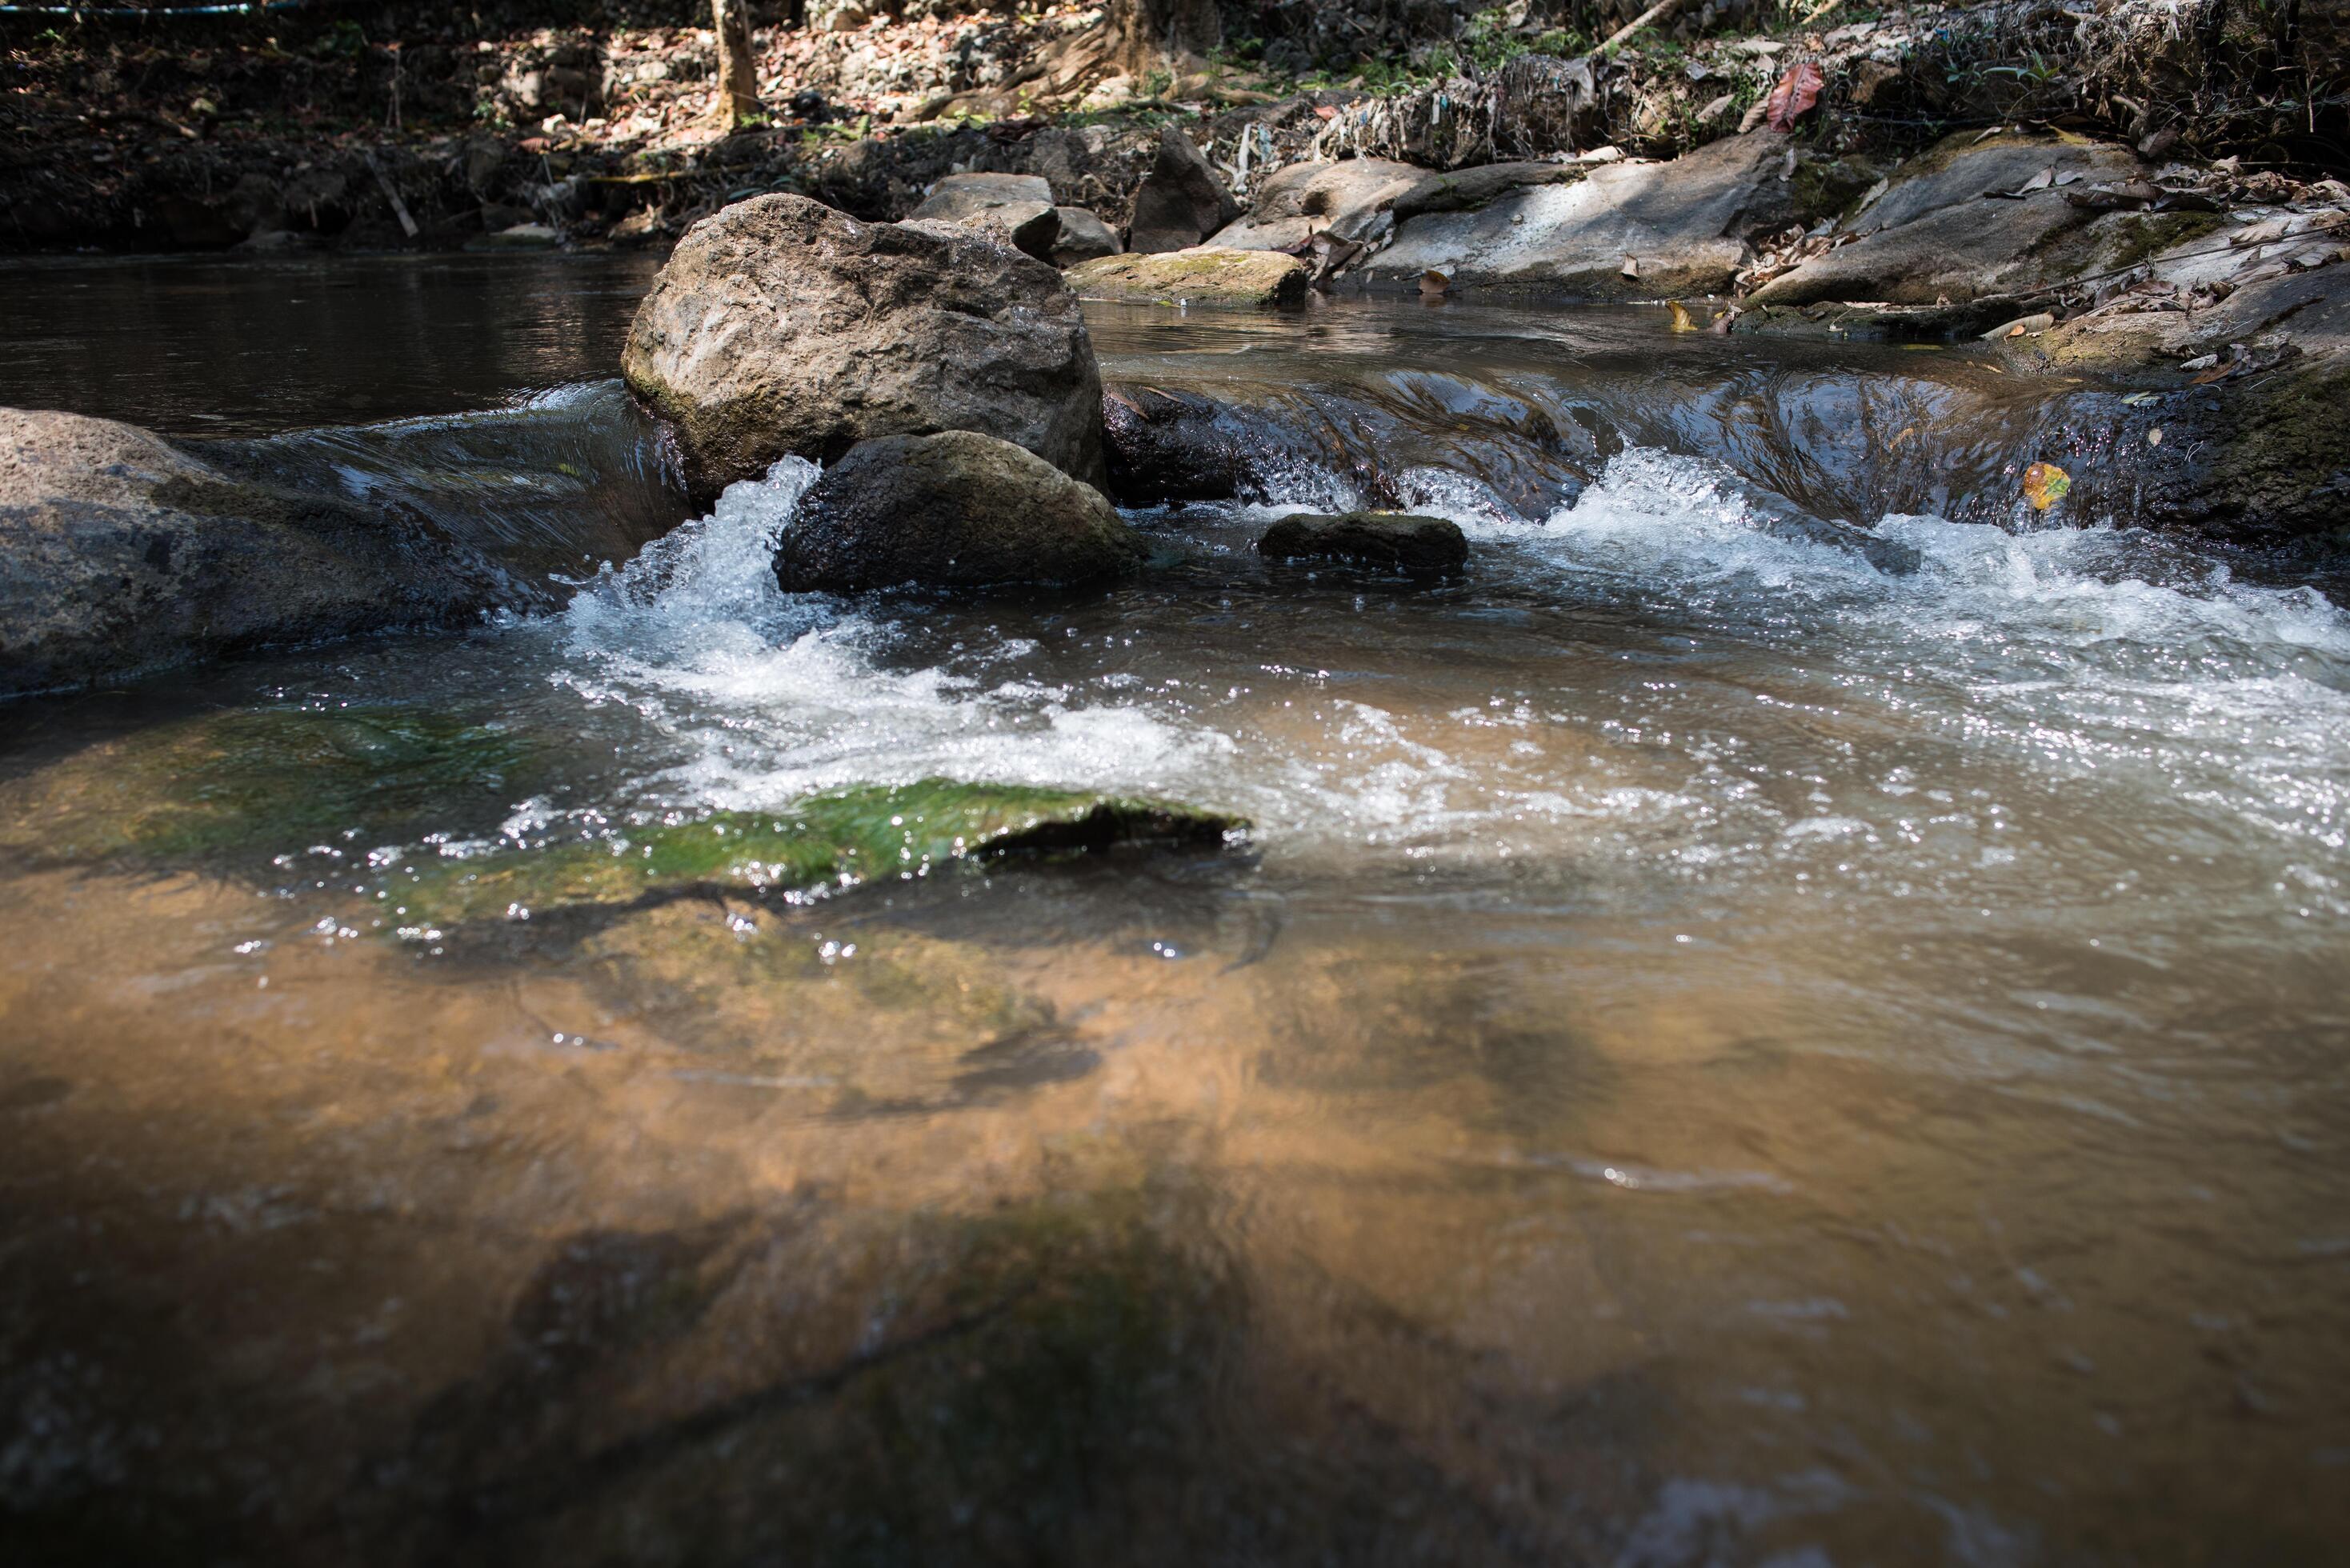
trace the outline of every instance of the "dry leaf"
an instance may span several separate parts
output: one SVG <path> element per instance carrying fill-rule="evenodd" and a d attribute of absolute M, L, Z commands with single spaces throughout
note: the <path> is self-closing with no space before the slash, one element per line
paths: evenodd
<path fill-rule="evenodd" d="M 1338 112 L 1335 107 L 1327 105 L 1316 105 L 1313 111 L 1317 118 L 1326 121 L 1334 119 Z"/>
<path fill-rule="evenodd" d="M 1618 272 L 1624 278 L 1638 280 L 1639 275 L 1638 264 L 1636 258 L 1627 254 Z"/>
<path fill-rule="evenodd" d="M 1805 61 L 1792 67 L 1783 75 L 1766 101 L 1764 120 L 1771 128 L 1783 131 L 1792 129 L 1794 121 L 1814 108 L 1825 84 L 1820 67 L 1814 62 Z"/>
<path fill-rule="evenodd" d="M 1422 272 L 1419 284 L 1419 291 L 1424 296 L 1441 296 L 1449 291 L 1451 281 L 1448 275 L 1432 268 Z"/>
<path fill-rule="evenodd" d="M 2160 446 L 2163 437 L 2163 431 L 2158 427 L 2149 430 L 2147 433 L 2147 441 L 2150 446 Z"/>
<path fill-rule="evenodd" d="M 1671 317 L 1671 329 L 1677 332 L 1698 330 L 1698 324 L 1682 303 L 1676 300 L 1668 302 Z"/>
<path fill-rule="evenodd" d="M 2056 465 L 2043 462 L 2035 462 L 2026 469 L 2022 477 L 2022 487 L 2026 496 L 2036 510 L 2045 512 L 2069 491 L 2072 478 L 2066 471 Z"/>

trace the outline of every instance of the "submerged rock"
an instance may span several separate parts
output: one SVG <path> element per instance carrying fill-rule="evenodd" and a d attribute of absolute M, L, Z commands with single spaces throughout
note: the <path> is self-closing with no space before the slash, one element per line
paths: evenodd
<path fill-rule="evenodd" d="M 1039 176 L 1004 173 L 966 173 L 951 175 L 938 182 L 910 218 L 956 223 L 1002 237 L 1024 254 L 1050 263 L 1061 236 L 1062 222 L 1048 182 Z"/>
<path fill-rule="evenodd" d="M 1469 552 L 1465 536 L 1457 524 L 1446 519 L 1405 514 L 1354 513 L 1334 515 L 1298 514 L 1279 520 L 1258 540 L 1257 548 L 1268 559 L 1321 558 L 1348 561 L 1416 576 L 1435 576 L 1459 572 L 1465 565 Z"/>
<path fill-rule="evenodd" d="M 921 875 L 941 865 L 1024 851 L 1087 851 L 1122 844 L 1218 845 L 1248 825 L 1237 816 L 1150 798 L 933 779 L 905 785 L 865 785 L 816 794 L 767 813 L 722 813 L 695 822 L 629 826 L 620 837 L 499 852 L 478 859 L 423 861 L 393 884 L 393 900 L 411 925 L 448 923 L 572 906 L 626 906 L 702 891 L 732 890 L 775 896 L 836 890 L 868 881 Z"/>
<path fill-rule="evenodd" d="M 203 713 L 86 746 L 20 781 L 0 819 L 0 844 L 41 862 L 87 863 L 121 857 L 147 864 L 257 856 L 341 840 L 355 829 L 368 844 L 396 842 L 433 831 L 491 832 L 510 812 L 513 801 L 539 792 L 550 776 L 559 750 L 521 729 L 390 703 L 317 708 L 283 707 Z"/>
<path fill-rule="evenodd" d="M 132 425 L 60 412 L 0 409 L 0 695 L 81 683 L 102 676 L 272 644 L 322 639 L 397 624 L 448 623 L 497 603 L 494 569 L 463 552 L 430 523 L 331 494 L 239 477 Z"/>
<path fill-rule="evenodd" d="M 1180 128 L 1171 123 L 1161 127 L 1157 160 L 1135 193 L 1127 249 L 1149 254 L 1193 247 L 1237 218 L 1242 211 L 1203 155 Z"/>
<path fill-rule="evenodd" d="M 1098 371 L 1076 297 L 1051 267 L 949 223 L 864 223 L 803 197 L 772 193 L 728 207 L 689 230 L 638 311 L 623 357 L 623 372 L 635 394 L 674 428 L 693 491 L 705 501 L 729 483 L 759 476 L 785 454 L 829 462 L 872 438 L 971 430 L 1015 443 L 1080 481 L 1103 483 Z"/>
<path fill-rule="evenodd" d="M 1131 254 L 1101 258 L 1071 268 L 1066 276 L 1071 288 L 1083 297 L 1129 303 L 1181 303 L 1258 306 L 1296 304 L 1304 299 L 1310 274 L 1306 262 L 1274 251 L 1201 246 L 1152 254 Z"/>
<path fill-rule="evenodd" d="M 809 489 L 777 549 L 777 575 L 786 590 L 854 591 L 907 584 L 966 587 L 1016 583 L 1079 583 L 1115 575 L 1140 562 L 1146 548 L 1101 493 L 1013 444 L 971 431 L 889 437 L 860 443 Z"/>

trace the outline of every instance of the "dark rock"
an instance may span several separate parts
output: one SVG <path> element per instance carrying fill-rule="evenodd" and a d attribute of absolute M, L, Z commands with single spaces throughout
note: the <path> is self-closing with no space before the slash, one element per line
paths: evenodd
<path fill-rule="evenodd" d="M 1097 215 L 1085 208 L 1063 206 L 1055 209 L 1059 230 L 1049 258 L 1055 266 L 1065 269 L 1092 260 L 1121 253 L 1122 247 L 1117 234 Z"/>
<path fill-rule="evenodd" d="M 1241 210 L 1200 151 L 1176 125 L 1162 126 L 1157 159 L 1135 195 L 1127 249 L 1149 254 L 1183 249 L 1196 245 L 1239 217 Z"/>
<path fill-rule="evenodd" d="M 623 371 L 634 393 L 675 429 L 690 486 L 702 499 L 792 453 L 828 463 L 874 437 L 968 429 L 1012 441 L 1090 484 L 1105 482 L 1097 369 L 1076 299 L 1051 267 L 966 230 L 935 222 L 868 225 L 805 198 L 775 193 L 731 206 L 689 230 L 637 313 L 623 357 Z"/>
<path fill-rule="evenodd" d="M 1458 572 L 1465 566 L 1469 548 L 1459 525 L 1446 519 L 1402 514 L 1356 513 L 1335 515 L 1298 514 L 1279 520 L 1258 540 L 1257 549 L 1269 559 L 1321 558 L 1348 561 L 1416 576 L 1434 576 Z"/>
<path fill-rule="evenodd" d="M 2337 264 L 2250 281 L 2196 311 L 2095 312 L 2043 333 L 2000 342 L 2001 352 L 2023 367 L 2061 371 L 2073 384 L 2085 371 L 2110 386 L 2133 384 L 2154 398 L 2108 405 L 2092 452 L 2064 457 L 2076 481 L 2065 505 L 2083 517 L 2117 516 L 2161 529 L 2262 546 L 2318 541 L 2350 546 L 2350 266 Z M 2217 270 L 2234 258 L 2205 255 L 2186 265 Z M 2183 370 L 2207 355 L 2215 361 L 2206 371 Z"/>
<path fill-rule="evenodd" d="M 857 445 L 809 490 L 777 548 L 777 576 L 788 591 L 852 591 L 909 584 L 968 587 L 1016 583 L 1078 583 L 1115 575 L 1140 562 L 1145 547 L 1100 493 L 1008 441 L 970 431 L 875 439 Z"/>
<path fill-rule="evenodd" d="M 1147 389 L 1106 390 L 1103 406 L 1111 493 L 1128 505 L 1151 505 L 1169 501 L 1229 500 L 1238 495 L 1245 469 L 1244 454 L 1222 417 L 1224 410 L 1206 399 Z"/>

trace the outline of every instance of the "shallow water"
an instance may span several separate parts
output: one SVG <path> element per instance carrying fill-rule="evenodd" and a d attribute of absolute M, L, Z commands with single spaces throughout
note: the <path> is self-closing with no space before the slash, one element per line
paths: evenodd
<path fill-rule="evenodd" d="M 782 596 L 765 561 L 806 471 L 789 464 L 549 612 L 452 636 L 352 644 L 5 711 L 0 834 L 0 1535 L 41 1552 L 308 1561 L 2315 1562 L 2348 1527 L 2350 1006 L 2350 617 L 2327 597 L 2124 529 L 2030 527 L 2011 475 L 2052 442 L 2093 440 L 2095 389 L 2021 389 L 1964 353 L 1669 338 L 1654 313 L 1356 306 L 1295 318 L 1097 317 L 1112 382 L 1226 400 L 1265 438 L 1246 500 L 1140 513 L 1154 565 L 1118 589 L 959 604 Z M 809 898 L 715 893 L 435 925 L 409 909 L 424 867 L 587 840 L 626 853 L 670 822 L 776 810 L 828 785 L 943 777 L 1159 794 L 1246 814 L 1254 829 L 1225 850 L 1003 861 Z M 1248 545 L 1284 505 L 1367 498 L 1446 511 L 1472 535 L 1470 573 L 1444 587 L 1263 567 Z M 562 451 L 634 450 L 632 427 L 586 391 Z M 479 404 L 545 383 L 495 362 L 457 391 Z"/>

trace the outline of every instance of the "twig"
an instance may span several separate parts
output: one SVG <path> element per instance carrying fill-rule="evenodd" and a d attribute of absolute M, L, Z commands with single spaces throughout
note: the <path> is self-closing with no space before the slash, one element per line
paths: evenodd
<path fill-rule="evenodd" d="M 364 160 L 389 201 L 406 235 L 412 240 L 420 234 L 420 228 L 396 188 L 377 159 L 373 149 L 363 151 Z"/>
<path fill-rule="evenodd" d="M 1634 34 L 1669 16 L 1681 4 L 1683 0 L 1659 0 L 1656 4 L 1603 41 L 1592 52 L 1593 57 L 1604 57 L 1611 53 Z"/>

